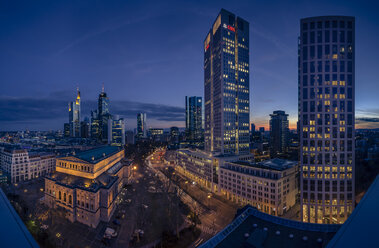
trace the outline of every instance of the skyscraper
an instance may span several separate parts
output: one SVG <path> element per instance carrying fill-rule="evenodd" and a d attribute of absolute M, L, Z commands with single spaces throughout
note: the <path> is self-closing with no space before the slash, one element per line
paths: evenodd
<path fill-rule="evenodd" d="M 111 120 L 110 118 L 108 121 L 108 136 L 107 134 L 108 140 L 108 144 L 116 146 L 120 146 L 125 145 L 125 123 L 124 119 L 119 117 L 118 115 L 114 115 Z"/>
<path fill-rule="evenodd" d="M 100 139 L 101 137 L 100 129 L 99 125 L 99 121 L 98 112 L 97 110 L 93 110 L 92 112 L 91 110 L 91 129 L 90 127 L 91 133 L 91 138 L 94 139 Z"/>
<path fill-rule="evenodd" d="M 100 140 L 104 142 L 108 142 L 108 122 L 111 118 L 111 114 L 109 112 L 109 99 L 106 94 L 104 90 L 104 84 L 102 87 L 102 91 L 99 95 L 98 102 L 98 112 L 99 128 Z"/>
<path fill-rule="evenodd" d="M 202 97 L 193 96 L 189 97 L 187 96 L 185 97 L 186 115 L 186 128 L 187 138 L 191 141 L 197 141 L 201 140 L 203 135 L 202 132 Z"/>
<path fill-rule="evenodd" d="M 69 118 L 70 132 L 70 136 L 73 137 L 80 137 L 80 113 L 81 109 L 80 100 L 80 92 L 78 88 L 77 91 L 77 96 L 75 100 L 75 101 L 69 103 Z"/>
<path fill-rule="evenodd" d="M 204 44 L 204 78 L 205 128 L 205 150 L 208 152 L 230 155 L 245 155 L 249 154 L 249 23 L 241 18 L 223 9 L 221 10 L 205 39 Z"/>
<path fill-rule="evenodd" d="M 281 110 L 277 111 L 274 111 L 273 114 L 270 114 L 271 119 L 270 120 L 270 156 L 273 158 L 285 153 L 288 152 L 289 138 L 289 123 L 287 118 L 289 114 L 285 114 L 285 111 L 279 111 Z"/>
<path fill-rule="evenodd" d="M 354 127 L 355 49 L 355 17 L 335 16 L 323 16 L 302 19 L 300 24 L 299 53 L 299 105 L 300 158 L 301 172 L 300 180 L 301 194 L 301 213 L 303 222 L 324 223 L 343 223 L 353 210 L 355 199 L 354 193 L 355 147 L 354 141 L 355 133 Z"/>
<path fill-rule="evenodd" d="M 90 125 L 89 118 L 87 117 L 85 117 L 83 121 L 81 123 L 81 137 L 84 138 L 89 138 L 90 136 Z"/>
<path fill-rule="evenodd" d="M 146 113 L 138 113 L 137 116 L 137 136 L 139 139 L 143 138 L 147 138 L 147 134 L 146 117 Z"/>

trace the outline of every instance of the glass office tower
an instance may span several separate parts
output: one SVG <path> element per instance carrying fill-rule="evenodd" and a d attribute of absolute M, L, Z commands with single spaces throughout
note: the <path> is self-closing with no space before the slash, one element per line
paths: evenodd
<path fill-rule="evenodd" d="M 205 90 L 204 94 L 205 114 L 205 150 L 208 152 L 217 153 L 225 155 L 244 155 L 249 154 L 249 23 L 241 18 L 236 16 L 230 12 L 222 9 L 206 37 L 204 43 L 204 85 Z"/>
<path fill-rule="evenodd" d="M 202 97 L 192 96 L 191 97 L 187 96 L 185 97 L 186 115 L 186 134 L 189 141 L 200 141 L 202 138 Z"/>
<path fill-rule="evenodd" d="M 354 190 L 354 167 L 355 163 L 354 124 L 355 52 L 355 17 L 335 16 L 324 16 L 301 19 L 299 46 L 299 107 L 300 155 L 301 173 L 300 177 L 301 195 L 301 213 L 303 222 L 322 223 L 343 223 L 353 210 L 355 201 Z"/>

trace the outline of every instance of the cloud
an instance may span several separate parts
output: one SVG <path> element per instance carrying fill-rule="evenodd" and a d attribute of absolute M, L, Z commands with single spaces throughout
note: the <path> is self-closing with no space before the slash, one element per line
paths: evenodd
<path fill-rule="evenodd" d="M 57 128 L 57 122 L 60 129 L 63 123 L 68 121 L 68 100 L 56 96 L 66 95 L 66 92 L 54 92 L 47 96 L 38 98 L 30 97 L 18 97 L 0 96 L 0 119 L 1 129 L 8 128 L 13 128 L 12 124 L 25 124 L 23 125 L 32 124 L 34 128 L 39 122 L 42 129 L 48 129 Z M 143 103 L 131 101 L 126 101 L 110 100 L 110 112 L 123 118 L 135 120 L 138 112 L 147 112 L 148 122 L 153 123 L 156 121 L 172 123 L 184 122 L 185 113 L 184 108 L 175 106 L 170 106 L 162 104 L 148 103 Z M 82 118 L 90 115 L 90 110 L 97 109 L 97 102 L 93 100 L 88 101 L 84 100 L 82 103 Z"/>
<path fill-rule="evenodd" d="M 356 118 L 356 122 L 368 122 L 379 123 L 379 118 L 366 117 L 362 117 L 360 118 Z"/>

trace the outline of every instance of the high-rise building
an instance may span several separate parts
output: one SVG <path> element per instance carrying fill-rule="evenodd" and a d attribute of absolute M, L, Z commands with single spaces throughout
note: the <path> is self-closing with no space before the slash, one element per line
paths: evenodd
<path fill-rule="evenodd" d="M 64 135 L 63 133 L 64 137 L 70 137 L 70 123 L 64 123 Z"/>
<path fill-rule="evenodd" d="M 221 9 L 221 10 L 205 39 L 204 44 L 204 80 L 205 127 L 205 150 L 208 152 L 217 153 L 225 155 L 245 155 L 249 154 L 249 23 L 241 18 L 228 11 Z"/>
<path fill-rule="evenodd" d="M 203 136 L 202 127 L 202 97 L 192 96 L 190 97 L 186 96 L 185 98 L 186 116 L 186 127 L 187 139 L 190 141 L 197 141 L 201 140 Z"/>
<path fill-rule="evenodd" d="M 93 139 L 99 139 L 101 138 L 99 122 L 98 112 L 97 110 L 93 110 L 92 112 L 91 110 L 91 129 L 90 127 L 91 137 Z"/>
<path fill-rule="evenodd" d="M 138 113 L 137 116 L 137 136 L 139 139 L 143 138 L 147 138 L 147 134 L 146 117 L 146 113 Z"/>
<path fill-rule="evenodd" d="M 175 144 L 179 143 L 179 138 L 180 132 L 178 127 L 171 127 L 170 130 L 170 142 Z"/>
<path fill-rule="evenodd" d="M 277 110 L 279 111 L 273 111 L 273 114 L 270 114 L 271 119 L 270 120 L 270 156 L 273 158 L 279 156 L 277 155 L 282 155 L 288 152 L 289 142 L 289 127 L 288 114 L 287 114 L 283 111 Z"/>
<path fill-rule="evenodd" d="M 259 131 L 263 136 L 265 132 L 265 128 L 263 127 L 259 127 Z"/>
<path fill-rule="evenodd" d="M 81 104 L 80 97 L 80 92 L 78 88 L 77 91 L 77 96 L 75 100 L 75 101 L 69 103 L 69 116 L 70 132 L 70 136 L 73 137 L 80 137 L 80 117 L 81 107 L 80 102 Z"/>
<path fill-rule="evenodd" d="M 254 133 L 256 129 L 255 124 L 253 123 L 251 123 L 251 132 Z"/>
<path fill-rule="evenodd" d="M 127 131 L 126 132 L 126 140 L 127 144 L 135 144 L 135 133 L 133 131 L 129 130 Z"/>
<path fill-rule="evenodd" d="M 104 90 L 104 86 L 103 84 L 102 91 L 99 95 L 98 102 L 98 112 L 99 128 L 100 140 L 104 142 L 108 142 L 108 120 L 110 120 L 112 116 L 111 115 L 109 111 L 109 99 L 106 94 Z"/>
<path fill-rule="evenodd" d="M 119 117 L 118 115 L 114 115 L 112 118 L 108 120 L 108 144 L 116 146 L 120 146 L 125 145 L 125 123 L 124 119 Z"/>
<path fill-rule="evenodd" d="M 353 211 L 355 200 L 354 192 L 355 150 L 354 110 L 355 66 L 355 18 L 343 16 L 321 16 L 302 19 L 300 23 L 299 52 L 299 95 L 300 164 L 301 168 L 300 180 L 301 194 L 301 214 L 303 222 L 322 223 L 343 223 Z"/>
<path fill-rule="evenodd" d="M 85 117 L 83 121 L 81 123 L 81 137 L 84 138 L 89 138 L 90 136 L 90 125 L 89 118 L 87 117 Z"/>

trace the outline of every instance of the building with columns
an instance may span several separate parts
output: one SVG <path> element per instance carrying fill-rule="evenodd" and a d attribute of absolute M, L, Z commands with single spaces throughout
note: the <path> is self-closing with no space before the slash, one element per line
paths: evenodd
<path fill-rule="evenodd" d="M 77 221 L 95 228 L 100 221 L 108 222 L 116 209 L 117 197 L 120 192 L 122 187 L 129 181 L 131 174 L 131 170 L 132 164 L 124 159 L 124 150 L 116 146 L 104 146 L 57 159 L 56 164 L 56 172 L 46 177 L 45 178 L 45 194 L 44 203 L 51 208 L 57 208 L 64 209 L 67 218 L 72 222 Z"/>

